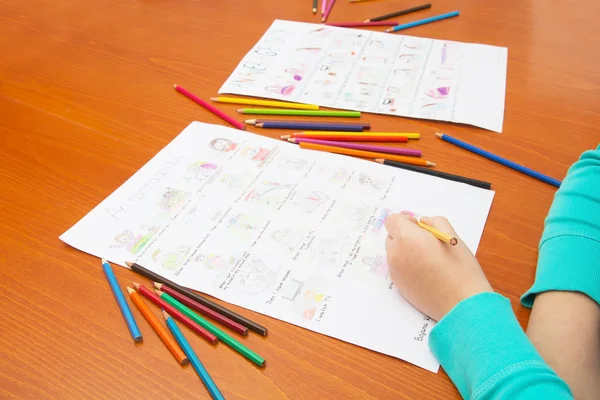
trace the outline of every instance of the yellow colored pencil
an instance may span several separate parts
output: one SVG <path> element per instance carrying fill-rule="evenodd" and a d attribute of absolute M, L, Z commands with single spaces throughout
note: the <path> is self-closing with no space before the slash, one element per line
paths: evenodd
<path fill-rule="evenodd" d="M 266 100 L 248 99 L 239 98 L 221 97 L 215 97 L 210 99 L 211 100 L 217 102 L 223 103 L 238 104 L 253 105 L 270 107 L 283 108 L 295 109 L 304 110 L 318 110 L 320 106 L 316 105 L 306 104 L 286 102 Z"/>
<path fill-rule="evenodd" d="M 329 136 L 333 137 L 338 136 L 358 136 L 365 137 L 369 136 L 384 137 L 396 137 L 401 136 L 406 137 L 409 139 L 420 139 L 420 133 L 412 133 L 390 132 L 365 132 L 367 131 L 359 132 L 352 132 L 330 131 L 307 131 L 303 132 L 297 132 L 304 137 L 315 136 Z M 288 136 L 291 137 L 295 137 L 295 133 Z"/>
<path fill-rule="evenodd" d="M 458 242 L 457 238 L 451 235 L 442 232 L 424 223 L 419 220 L 417 220 L 417 224 L 422 228 L 428 231 L 433 234 L 436 238 L 453 246 L 455 246 Z"/>

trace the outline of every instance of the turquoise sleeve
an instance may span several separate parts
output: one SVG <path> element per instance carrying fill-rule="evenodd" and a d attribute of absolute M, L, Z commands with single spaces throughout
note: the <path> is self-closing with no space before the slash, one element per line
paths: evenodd
<path fill-rule="evenodd" d="M 490 292 L 476 295 L 461 301 L 432 329 L 429 341 L 430 348 L 463 397 L 467 399 L 538 399 L 553 400 L 573 398 L 569 388 L 543 360 L 529 340 L 514 316 L 509 300 L 499 294 Z"/>
<path fill-rule="evenodd" d="M 584 152 L 579 160 L 569 170 L 567 176 L 557 192 L 545 223 L 545 227 L 539 246 L 539 257 L 535 281 L 532 287 L 522 296 L 521 301 L 524 306 L 531 307 L 537 294 L 547 291 L 577 291 L 585 294 L 600 304 L 600 145 L 597 149 Z"/>

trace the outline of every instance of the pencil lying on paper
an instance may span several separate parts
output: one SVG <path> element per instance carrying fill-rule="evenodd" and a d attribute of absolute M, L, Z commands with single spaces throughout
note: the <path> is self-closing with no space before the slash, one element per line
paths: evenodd
<path fill-rule="evenodd" d="M 154 282 L 154 286 L 159 290 L 166 293 L 188 307 L 211 319 L 224 325 L 238 333 L 244 335 L 248 335 L 248 328 L 220 314 L 197 302 L 171 288 L 161 283 Z"/>
<path fill-rule="evenodd" d="M 382 164 L 411 171 L 433 176 L 453 181 L 464 183 L 472 186 L 479 187 L 485 189 L 491 189 L 491 183 L 461 176 L 447 173 L 426 168 L 419 167 L 384 159 L 376 159 L 375 161 Z"/>
<path fill-rule="evenodd" d="M 292 137 L 291 135 L 283 135 L 279 138 L 284 139 L 306 139 L 329 140 L 333 140 L 339 142 L 387 142 L 404 143 L 408 142 L 408 138 L 405 136 L 359 136 L 353 135 L 345 136 L 335 135 L 337 136 L 319 135 L 297 135 Z"/>
<path fill-rule="evenodd" d="M 344 22 L 328 23 L 324 24 L 329 26 L 344 27 L 360 27 L 381 26 L 394 26 L 398 25 L 398 21 L 384 21 L 372 22 L 366 21 L 364 22 Z"/>
<path fill-rule="evenodd" d="M 318 110 L 320 106 L 316 105 L 307 104 L 275 101 L 268 100 L 246 99 L 239 98 L 221 97 L 216 97 L 209 99 L 216 102 L 233 104 L 252 105 L 269 107 L 284 108 L 297 109 L 314 110 Z"/>
<path fill-rule="evenodd" d="M 325 125 L 330 126 L 348 126 L 352 127 L 361 126 L 365 130 L 370 130 L 371 128 L 370 123 L 358 122 L 347 123 L 343 122 L 318 121 L 302 120 L 284 120 L 262 119 L 249 119 L 244 121 L 246 124 L 255 125 L 258 123 L 282 123 L 287 124 L 294 123 L 298 123 L 306 125 L 312 125 L 321 126 Z M 344 131 L 345 134 L 350 135 L 354 135 L 354 133 L 349 133 L 346 131 Z M 326 131 L 331 133 L 335 133 L 337 131 Z"/>
<path fill-rule="evenodd" d="M 167 312 L 163 310 L 162 312 L 168 327 L 178 343 L 181 347 L 188 358 L 194 369 L 205 386 L 213 399 L 224 400 L 223 396 L 214 382 L 206 369 L 201 362 L 185 337 L 175 322 Z"/>
<path fill-rule="evenodd" d="M 325 131 L 322 132 L 318 131 L 309 131 L 307 132 L 297 132 L 290 135 L 290 137 L 299 137 L 322 136 L 327 136 L 331 137 L 340 136 L 356 136 L 379 137 L 405 137 L 409 139 L 420 139 L 420 133 L 411 133 L 381 132 L 369 132 L 351 133 L 347 132 Z"/>
<path fill-rule="evenodd" d="M 224 113 L 216 108 L 185 89 L 177 85 L 173 85 L 176 90 L 203 107 L 237 128 L 245 131 L 245 125 Z"/>
<path fill-rule="evenodd" d="M 357 118 L 361 116 L 361 113 L 357 111 L 337 111 L 315 110 L 304 110 L 282 109 L 269 109 L 247 108 L 242 109 L 238 109 L 237 112 L 242 114 L 265 115 L 301 116 L 331 117 L 352 117 Z"/>
<path fill-rule="evenodd" d="M 167 294 L 159 290 L 155 290 L 156 294 L 165 302 L 172 306 L 180 312 L 213 334 L 234 350 L 262 368 L 265 364 L 265 359 L 263 358 L 223 331 L 194 312 L 189 308 Z"/>
<path fill-rule="evenodd" d="M 330 146 L 308 143 L 299 143 L 300 148 L 305 149 L 322 151 L 339 154 L 356 156 L 359 157 L 376 159 L 379 158 L 385 158 L 396 161 L 404 162 L 409 164 L 425 166 L 435 166 L 435 163 L 415 157 L 411 157 L 367 151 L 350 149 L 334 146 Z"/>
<path fill-rule="evenodd" d="M 167 331 L 154 315 L 135 290 L 127 286 L 127 288 L 130 298 L 138 308 L 139 310 L 161 339 L 169 350 L 181 365 L 186 365 L 189 361 L 185 354 L 178 345 L 171 337 Z"/>
<path fill-rule="evenodd" d="M 138 292 L 158 306 L 168 311 L 172 315 L 183 323 L 203 338 L 212 344 L 216 344 L 218 341 L 217 337 L 180 312 L 162 299 L 149 289 L 139 283 L 133 282 L 134 286 Z"/>
<path fill-rule="evenodd" d="M 127 302 L 122 292 L 121 291 L 118 283 L 110 265 L 107 260 L 103 258 L 102 261 L 101 260 L 104 273 L 123 316 L 125 320 L 130 333 L 135 342 L 142 342 L 143 338 Z"/>
<path fill-rule="evenodd" d="M 268 329 L 265 327 L 233 311 L 226 308 L 195 292 L 175 283 L 136 263 L 130 262 L 124 263 L 135 272 L 146 277 L 152 281 L 162 283 L 172 288 L 178 292 L 192 299 L 214 311 L 229 318 L 234 321 L 263 336 L 268 335 Z"/>
<path fill-rule="evenodd" d="M 460 11 L 454 11 L 449 13 L 439 15 L 408 23 L 396 26 L 392 28 L 387 29 L 386 32 L 394 32 L 425 24 L 433 22 L 458 16 Z"/>
<path fill-rule="evenodd" d="M 478 148 L 474 146 L 445 134 L 440 133 L 436 133 L 436 136 L 447 142 L 484 157 L 522 173 L 537 179 L 541 181 L 559 188 L 562 182 L 555 179 L 528 168 L 509 160 L 496 155 L 487 151 Z"/>
<path fill-rule="evenodd" d="M 344 131 L 361 132 L 365 129 L 362 125 L 358 124 L 353 125 L 349 124 L 342 125 L 312 123 L 298 122 L 266 122 L 255 123 L 257 124 L 253 125 L 257 128 L 274 129 L 284 129 L 307 130 L 332 131 Z"/>
<path fill-rule="evenodd" d="M 381 21 L 391 18 L 404 15 L 415 12 L 431 8 L 431 4 L 427 3 L 422 5 L 387 14 L 380 16 L 368 19 L 364 21 L 365 23 Z"/>
<path fill-rule="evenodd" d="M 309 143 L 340 147 L 344 148 L 376 152 L 387 154 L 392 154 L 409 156 L 420 157 L 422 154 L 420 150 L 386 146 L 363 144 L 359 144 L 344 142 L 340 142 L 332 140 L 323 140 L 304 138 L 291 138 L 287 140 L 293 143 Z"/>

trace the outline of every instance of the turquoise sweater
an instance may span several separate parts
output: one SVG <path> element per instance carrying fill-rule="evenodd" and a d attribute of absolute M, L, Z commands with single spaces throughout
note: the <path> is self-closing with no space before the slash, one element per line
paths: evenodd
<path fill-rule="evenodd" d="M 509 300 L 498 293 L 482 293 L 463 300 L 452 309 L 432 330 L 429 341 L 431 349 L 464 398 L 475 399 L 572 399 L 572 394 L 567 385 L 544 361 L 530 342 L 513 313 Z M 600 146 L 595 150 L 586 151 L 571 168 L 557 193 L 547 218 L 539 247 L 539 257 L 535 283 L 521 298 L 523 306 L 531 307 L 537 293 L 554 290 L 582 292 L 600 304 Z"/>

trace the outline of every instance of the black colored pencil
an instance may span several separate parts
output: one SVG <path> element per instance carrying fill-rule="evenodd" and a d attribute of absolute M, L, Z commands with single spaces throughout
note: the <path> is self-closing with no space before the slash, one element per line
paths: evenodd
<path fill-rule="evenodd" d="M 394 161 L 381 159 L 376 159 L 375 161 L 382 164 L 429 175 L 434 176 L 445 179 L 463 183 L 485 189 L 491 189 L 491 183 L 461 176 L 433 170 L 426 168 L 410 165 Z"/>
<path fill-rule="evenodd" d="M 224 307 L 193 291 L 183 287 L 153 272 L 138 264 L 130 262 L 125 263 L 135 272 L 155 282 L 163 283 L 182 294 L 213 310 L 223 315 L 257 333 L 263 336 L 267 336 L 268 329 Z"/>
<path fill-rule="evenodd" d="M 313 4 L 312 11 L 314 15 L 317 11 L 318 4 L 318 0 L 313 0 Z"/>
<path fill-rule="evenodd" d="M 384 20 L 399 16 L 408 14 L 414 12 L 431 8 L 431 4 L 427 3 L 422 5 L 403 10 L 376 17 L 368 19 L 364 21 L 365 23 L 370 22 L 375 22 Z"/>

